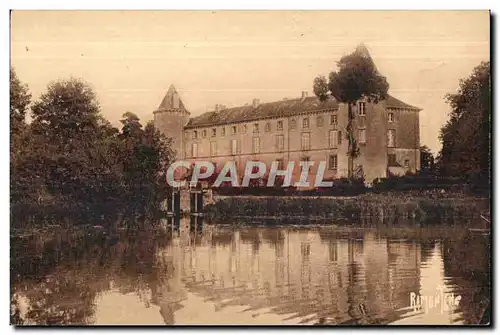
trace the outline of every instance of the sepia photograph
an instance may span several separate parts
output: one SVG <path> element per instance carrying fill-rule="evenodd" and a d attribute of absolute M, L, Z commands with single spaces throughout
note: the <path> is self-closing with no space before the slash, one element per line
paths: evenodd
<path fill-rule="evenodd" d="M 487 10 L 140 10 L 11 10 L 10 19 L 10 324 L 16 328 L 33 326 L 296 326 L 319 327 L 354 326 L 492 326 L 492 144 L 491 13 Z"/>

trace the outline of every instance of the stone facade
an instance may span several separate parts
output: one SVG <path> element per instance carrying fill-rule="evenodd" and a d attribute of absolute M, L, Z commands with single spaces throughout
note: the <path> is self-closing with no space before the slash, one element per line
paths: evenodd
<path fill-rule="evenodd" d="M 325 161 L 327 166 L 323 179 L 331 179 L 347 176 L 348 165 L 346 129 L 347 121 L 347 106 L 332 99 L 322 103 L 315 97 L 308 97 L 307 92 L 303 92 L 300 98 L 265 103 L 261 103 L 256 99 L 250 104 L 229 109 L 217 104 L 214 110 L 191 119 L 175 88 L 171 86 L 160 107 L 155 113 L 155 125 L 168 136 L 173 138 L 178 159 L 184 159 L 193 162 L 202 160 L 214 162 L 219 171 L 227 161 L 235 161 L 239 177 L 243 174 L 246 162 L 251 160 L 264 162 L 270 168 L 272 162 L 279 160 L 283 170 L 290 161 L 295 161 L 294 182 L 298 180 L 300 169 L 299 162 L 306 160 L 316 162 L 310 172 L 310 182 L 313 184 L 319 161 Z M 409 171 L 414 172 L 420 169 L 419 134 L 419 108 L 407 104 L 389 95 L 387 99 L 376 104 L 361 100 L 354 107 L 355 115 L 354 128 L 361 154 L 354 160 L 354 171 L 364 175 L 366 182 L 370 183 L 376 178 L 387 176 L 388 172 L 399 174 Z"/>

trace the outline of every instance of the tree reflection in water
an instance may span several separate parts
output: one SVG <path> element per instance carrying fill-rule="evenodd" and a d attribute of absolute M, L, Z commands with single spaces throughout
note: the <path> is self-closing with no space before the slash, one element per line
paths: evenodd
<path fill-rule="evenodd" d="M 478 310 L 489 302 L 489 237 L 472 235 L 463 228 L 367 228 L 363 229 L 320 227 L 313 228 L 245 227 L 206 225 L 184 221 L 166 223 L 165 233 L 159 236 L 150 232 L 119 232 L 111 235 L 97 228 L 61 229 L 47 233 L 13 236 L 11 242 L 12 324 L 95 324 L 100 298 L 109 293 L 137 296 L 143 307 L 137 317 L 155 312 L 165 324 L 196 323 L 200 316 L 240 309 L 233 317 L 250 313 L 254 319 L 266 313 L 281 317 L 282 322 L 337 324 L 385 324 L 408 317 L 409 292 L 420 292 L 424 282 L 442 283 L 450 290 L 462 295 L 462 303 L 453 315 L 454 322 L 477 323 L 481 316 Z M 443 272 L 429 282 L 422 271 L 433 262 L 440 262 Z M 204 304 L 194 303 L 190 295 L 199 296 Z"/>

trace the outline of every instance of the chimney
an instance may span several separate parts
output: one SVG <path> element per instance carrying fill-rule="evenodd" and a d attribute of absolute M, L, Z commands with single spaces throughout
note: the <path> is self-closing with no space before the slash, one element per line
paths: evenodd
<path fill-rule="evenodd" d="M 257 108 L 259 106 L 260 100 L 258 99 L 253 99 L 253 108 Z"/>
<path fill-rule="evenodd" d="M 303 101 L 306 97 L 307 99 L 308 93 L 307 91 L 302 91 L 301 98 Z"/>

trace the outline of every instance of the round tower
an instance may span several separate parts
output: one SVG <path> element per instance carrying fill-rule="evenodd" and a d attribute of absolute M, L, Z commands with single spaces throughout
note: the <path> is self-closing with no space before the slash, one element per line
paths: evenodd
<path fill-rule="evenodd" d="M 172 139 L 172 148 L 175 152 L 177 160 L 184 158 L 184 145 L 183 141 L 184 127 L 189 120 L 190 113 L 186 109 L 177 91 L 173 85 L 171 85 L 157 110 L 153 111 L 154 117 L 154 126 L 158 129 L 166 136 Z"/>

